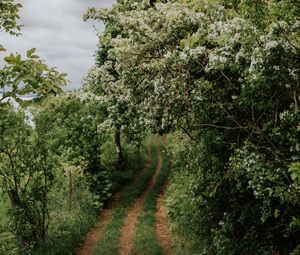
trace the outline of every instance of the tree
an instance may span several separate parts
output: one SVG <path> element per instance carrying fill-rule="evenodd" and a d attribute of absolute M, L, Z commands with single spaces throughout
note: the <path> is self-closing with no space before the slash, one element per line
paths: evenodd
<path fill-rule="evenodd" d="M 161 132 L 180 129 L 186 136 L 180 136 L 184 150 L 175 155 L 185 162 L 177 165 L 178 171 L 185 171 L 190 180 L 184 183 L 185 190 L 172 194 L 169 209 L 172 216 L 188 234 L 202 241 L 197 248 L 204 254 L 270 254 L 278 252 L 284 254 L 297 253 L 299 236 L 299 189 L 294 167 L 299 160 L 299 93 L 299 8 L 296 1 L 176 1 L 152 3 L 148 1 L 120 1 L 111 8 L 102 10 L 90 9 L 85 17 L 104 21 L 107 28 L 100 39 L 107 58 L 90 75 L 95 78 L 94 84 L 100 84 L 102 88 L 113 88 L 105 95 L 116 100 L 111 102 L 109 109 L 126 106 L 125 114 L 117 111 L 117 116 L 123 119 L 129 112 L 135 112 L 135 120 L 143 119 L 140 130 L 146 127 Z M 190 207 L 182 208 L 180 197 L 190 197 Z M 118 92 L 123 92 L 127 99 L 124 104 Z M 184 215 L 194 215 L 190 220 Z"/>
<path fill-rule="evenodd" d="M 57 165 L 55 160 L 49 153 L 42 136 L 34 132 L 31 127 L 26 124 L 24 115 L 20 112 L 16 112 L 11 109 L 1 107 L 0 122 L 0 135 L 1 139 L 0 152 L 0 173 L 1 187 L 8 195 L 12 207 L 12 211 L 14 226 L 14 230 L 19 241 L 21 251 L 25 251 L 28 247 L 37 243 L 44 239 L 47 227 L 49 223 L 48 206 L 48 201 L 47 196 L 53 181 L 53 173 Z"/>
<path fill-rule="evenodd" d="M 17 23 L 19 18 L 20 18 L 18 14 L 19 11 L 22 6 L 20 3 L 15 4 L 13 0 L 2 0 L 0 3 L 0 31 L 4 31 L 12 35 L 19 35 L 19 32 L 21 28 L 21 26 Z M 0 50 L 1 51 L 6 50 L 1 45 Z"/>
<path fill-rule="evenodd" d="M 90 99 L 81 101 L 79 93 L 69 93 L 64 95 L 49 98 L 42 103 L 35 113 L 35 117 L 37 128 L 40 132 L 45 134 L 45 138 L 51 152 L 58 157 L 59 162 L 65 167 L 65 171 L 72 175 L 69 169 L 80 167 L 83 173 L 89 180 L 90 190 L 97 196 L 99 204 L 103 204 L 111 195 L 111 191 L 113 171 L 108 167 L 103 165 L 102 161 L 104 144 L 111 138 L 107 132 L 99 132 L 98 128 L 98 124 L 102 122 L 104 117 L 97 102 Z"/>
<path fill-rule="evenodd" d="M 38 95 L 44 95 L 48 93 L 53 93 L 55 94 L 61 91 L 61 86 L 68 82 L 64 79 L 67 75 L 63 73 L 61 74 L 53 68 L 48 67 L 40 57 L 35 54 L 35 50 L 34 48 L 27 51 L 27 59 L 22 59 L 20 54 L 11 54 L 3 59 L 7 64 L 0 70 L 0 88 L 3 94 L 0 100 L 0 104 L 4 102 L 5 99 L 11 97 L 15 98 L 22 95 L 32 92 Z M 4 0 L 0 2 L 0 32 L 6 32 L 14 36 L 20 35 L 21 25 L 18 24 L 19 15 L 18 13 L 22 5 L 18 3 L 16 5 L 13 0 Z M 0 44 L 0 52 L 5 50 Z"/>
<path fill-rule="evenodd" d="M 105 129 L 109 129 L 114 130 L 114 138 L 117 157 L 117 169 L 121 170 L 125 164 L 121 142 L 121 133 L 124 133 L 128 141 L 138 144 L 140 143 L 145 133 L 142 128 L 147 121 L 146 115 L 142 115 L 137 103 L 132 100 L 132 90 L 127 87 L 119 73 L 116 70 L 116 66 L 117 62 L 113 59 L 109 57 L 109 52 L 113 47 L 111 44 L 111 39 L 115 37 L 120 33 L 122 29 L 116 22 L 107 20 L 106 25 L 107 29 L 100 38 L 99 48 L 96 53 L 96 64 L 89 72 L 85 78 L 84 82 L 85 90 L 91 92 L 99 102 L 107 115 L 104 122 L 100 125 Z M 91 8 L 84 17 L 84 21 L 90 18 L 98 18 L 93 16 L 97 11 L 93 8 Z M 127 6 L 131 6 L 129 2 Z"/>
<path fill-rule="evenodd" d="M 12 210 L 12 217 L 14 225 L 14 231 L 19 241 L 19 245 L 22 253 L 27 252 L 27 248 L 40 242 L 44 239 L 47 227 L 49 223 L 48 206 L 48 200 L 47 196 L 53 179 L 53 171 L 57 166 L 56 162 L 49 153 L 43 135 L 37 132 L 25 122 L 25 117 L 20 109 L 13 109 L 7 102 L 11 98 L 18 99 L 19 95 L 24 95 L 32 92 L 39 96 L 53 93 L 55 94 L 61 91 L 61 86 L 66 84 L 66 74 L 60 74 L 53 68 L 48 67 L 35 53 L 35 49 L 27 50 L 27 58 L 23 59 L 20 54 L 11 54 L 4 58 L 5 64 L 0 71 L 0 87 L 1 91 L 0 106 L 0 136 L 1 140 L 0 151 L 0 174 L 1 188 L 8 195 Z M 12 35 L 18 35 L 21 27 L 17 22 L 19 18 L 18 13 L 22 5 L 16 4 L 11 0 L 4 0 L 0 2 L 0 32 L 6 32 Z M 5 49 L 1 46 L 1 52 Z"/>
<path fill-rule="evenodd" d="M 66 79 L 65 81 L 66 74 L 61 74 L 53 68 L 49 68 L 38 56 L 34 54 L 35 50 L 36 49 L 32 49 L 27 52 L 27 59 L 22 59 L 20 54 L 11 54 L 7 57 L 3 58 L 7 64 L 0 70 L 0 87 L 3 92 L 2 96 L 0 99 L 0 103 L 2 103 L 8 98 L 13 98 L 17 99 L 19 96 L 28 94 L 29 93 L 34 93 L 37 95 L 57 94 L 57 93 L 61 92 L 61 86 L 67 83 Z"/>

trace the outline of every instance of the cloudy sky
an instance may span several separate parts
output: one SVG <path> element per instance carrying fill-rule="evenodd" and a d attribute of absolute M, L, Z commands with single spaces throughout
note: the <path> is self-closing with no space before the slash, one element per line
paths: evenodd
<path fill-rule="evenodd" d="M 21 0 L 17 1 L 22 3 L 23 7 L 20 13 L 21 18 L 20 23 L 25 26 L 22 29 L 22 36 L 18 37 L 13 37 L 1 32 L 1 44 L 10 52 L 18 52 L 24 54 L 26 50 L 31 48 L 36 47 L 39 55 L 44 59 L 48 65 L 57 67 L 60 72 L 65 72 L 69 74 L 68 78 L 71 82 L 66 89 L 80 88 L 82 78 L 94 62 L 93 55 L 95 51 L 98 41 L 94 27 L 99 31 L 103 30 L 103 24 L 90 22 L 84 22 L 82 19 L 83 14 L 88 7 L 110 7 L 116 0 Z"/>

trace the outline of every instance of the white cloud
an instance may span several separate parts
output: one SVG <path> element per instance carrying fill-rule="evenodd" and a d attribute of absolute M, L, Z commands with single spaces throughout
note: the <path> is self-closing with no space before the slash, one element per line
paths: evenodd
<path fill-rule="evenodd" d="M 95 61 L 93 57 L 98 41 L 93 25 L 97 26 L 97 30 L 102 31 L 104 28 L 103 24 L 82 21 L 82 16 L 88 7 L 94 7 L 103 8 L 112 6 L 115 0 L 32 0 L 28 1 L 24 0 L 19 0 L 24 6 L 20 12 L 21 18 L 20 23 L 24 25 L 22 32 L 22 36 L 18 37 L 12 37 L 7 34 L 1 33 L 0 43 L 4 45 L 8 52 L 19 52 L 23 54 L 30 48 L 36 47 L 38 52 L 46 61 L 48 65 L 57 67 L 59 71 L 69 73 L 68 79 L 72 82 L 67 89 L 79 88 L 82 78 Z"/>

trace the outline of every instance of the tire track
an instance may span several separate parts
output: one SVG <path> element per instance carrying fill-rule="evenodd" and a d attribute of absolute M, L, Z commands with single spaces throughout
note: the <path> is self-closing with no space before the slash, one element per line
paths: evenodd
<path fill-rule="evenodd" d="M 151 179 L 143 193 L 136 199 L 126 218 L 125 219 L 124 224 L 121 230 L 121 235 L 119 243 L 119 254 L 122 255 L 129 255 L 131 251 L 133 248 L 133 239 L 135 226 L 138 220 L 138 216 L 140 215 L 145 198 L 151 189 L 152 189 L 156 182 L 157 176 L 159 175 L 162 165 L 162 156 L 158 147 L 158 162 L 157 167 L 155 173 Z"/>
<path fill-rule="evenodd" d="M 103 233 L 106 227 L 110 221 L 112 216 L 114 212 L 121 200 L 123 196 L 123 193 L 125 188 L 124 187 L 122 192 L 117 192 L 108 204 L 106 208 L 103 209 L 96 224 L 89 232 L 86 237 L 84 242 L 81 247 L 77 250 L 76 255 L 92 255 L 97 247 L 97 245 L 102 236 Z M 138 181 L 140 176 L 150 167 L 151 163 L 151 150 L 148 146 L 147 151 L 147 156 L 148 160 L 143 168 L 136 177 L 135 176 L 132 182 L 131 182 L 127 185 L 126 186 L 132 185 Z"/>

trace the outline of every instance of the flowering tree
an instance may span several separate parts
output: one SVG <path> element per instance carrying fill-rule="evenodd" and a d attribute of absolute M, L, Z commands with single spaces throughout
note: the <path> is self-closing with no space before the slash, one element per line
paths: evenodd
<path fill-rule="evenodd" d="M 180 190 L 173 193 L 169 207 L 173 219 L 182 224 L 188 232 L 201 237 L 203 254 L 263 254 L 297 252 L 297 237 L 299 233 L 299 185 L 298 180 L 299 142 L 299 75 L 300 23 L 298 15 L 299 7 L 295 1 L 181 1 L 119 1 L 110 9 L 89 9 L 85 18 L 105 21 L 106 29 L 100 38 L 97 66 L 89 73 L 89 80 L 92 87 L 103 90 L 103 101 L 108 100 L 108 121 L 120 119 L 122 124 L 131 113 L 136 113 L 130 123 L 143 123 L 139 127 L 141 131 L 147 128 L 163 133 L 178 129 L 188 136 L 187 140 L 182 138 L 185 150 L 176 155 L 185 162 L 176 168 L 187 170 L 191 178 L 188 190 L 195 198 L 191 202 L 195 207 L 180 208 Z M 196 214 L 188 219 L 181 214 L 182 210 Z M 283 245 L 284 240 L 288 240 L 289 245 Z M 126 102 L 121 99 L 125 94 Z M 186 224 L 191 219 L 193 224 Z M 238 236 L 230 235 L 236 232 Z"/>

